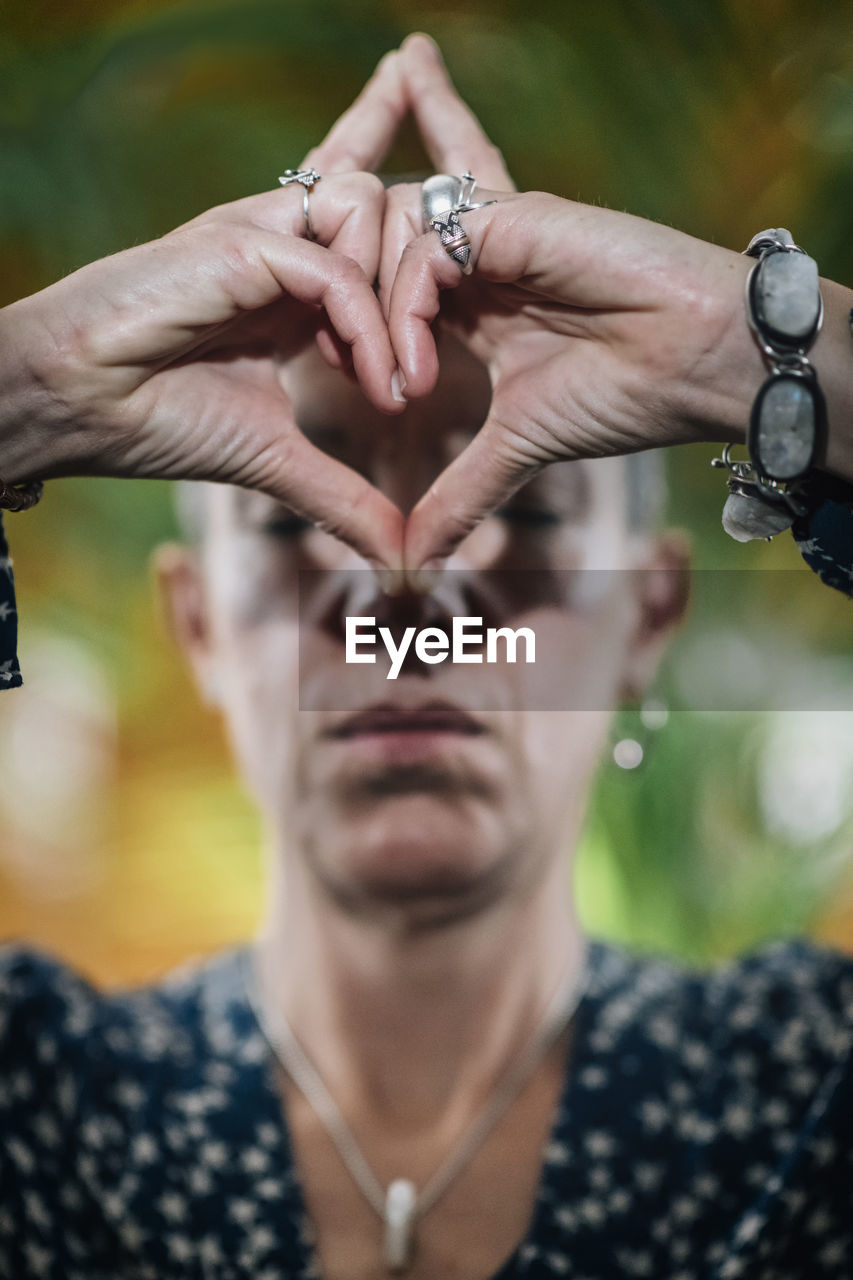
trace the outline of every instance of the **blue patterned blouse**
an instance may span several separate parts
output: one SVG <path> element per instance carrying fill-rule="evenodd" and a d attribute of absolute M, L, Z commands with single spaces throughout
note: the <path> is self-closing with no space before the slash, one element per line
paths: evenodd
<path fill-rule="evenodd" d="M 771 941 L 728 963 L 703 971 L 593 938 L 588 949 L 588 983 L 575 1017 L 566 1083 L 543 1158 L 538 1195 L 527 1235 L 494 1280 L 623 1280 L 627 1277 L 673 1280 L 847 1280 L 853 1275 L 853 958 L 805 940 Z M 105 995 L 47 952 L 15 941 L 0 948 L 0 1276 L 29 1280 L 317 1280 L 318 1270 L 269 1048 L 253 1016 L 245 984 L 246 945 L 188 962 L 154 984 Z"/>
<path fill-rule="evenodd" d="M 17 657 L 17 616 L 14 581 L 11 558 L 5 536 L 2 519 L 0 519 L 0 688 L 18 687 L 22 684 L 22 680 Z"/>

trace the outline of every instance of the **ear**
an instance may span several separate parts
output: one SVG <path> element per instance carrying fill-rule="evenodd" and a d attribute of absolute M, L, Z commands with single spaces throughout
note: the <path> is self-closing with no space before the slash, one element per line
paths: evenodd
<path fill-rule="evenodd" d="M 209 608 L 199 556 L 192 548 L 178 543 L 166 543 L 155 548 L 151 560 L 151 570 L 166 625 L 188 663 L 203 702 L 210 707 L 219 706 L 218 689 L 214 663 Z"/>
<path fill-rule="evenodd" d="M 647 550 L 642 552 L 631 576 L 637 600 L 636 624 L 628 645 L 621 689 L 621 695 L 626 702 L 640 702 L 655 676 L 663 656 L 685 617 L 689 600 L 691 547 L 687 535 L 680 531 L 669 530 L 649 542 Z"/>

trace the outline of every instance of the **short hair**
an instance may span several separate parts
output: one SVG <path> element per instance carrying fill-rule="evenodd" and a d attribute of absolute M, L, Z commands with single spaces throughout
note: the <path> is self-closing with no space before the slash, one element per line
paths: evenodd
<path fill-rule="evenodd" d="M 666 471 L 662 449 L 652 449 L 625 455 L 625 494 L 627 510 L 627 526 L 632 533 L 645 534 L 654 532 L 663 523 L 666 503 Z M 208 491 L 215 482 L 188 480 L 180 480 L 174 485 L 174 503 L 177 522 L 181 535 L 191 546 L 202 547 L 206 533 L 208 502 Z"/>
<path fill-rule="evenodd" d="M 625 455 L 625 481 L 628 527 L 633 533 L 652 533 L 661 526 L 665 518 L 667 491 L 667 480 L 664 450 L 657 448 Z"/>
<path fill-rule="evenodd" d="M 185 542 L 193 546 L 199 547 L 203 544 L 206 532 L 207 518 L 207 492 L 212 482 L 195 480 L 178 480 L 173 487 L 173 505 L 179 531 Z"/>

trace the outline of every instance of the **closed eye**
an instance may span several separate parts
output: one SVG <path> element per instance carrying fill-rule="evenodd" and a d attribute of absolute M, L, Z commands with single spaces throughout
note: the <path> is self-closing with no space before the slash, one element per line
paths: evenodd
<path fill-rule="evenodd" d="M 555 526 L 561 523 L 561 516 L 545 507 L 512 505 L 499 508 L 494 513 L 500 518 L 508 523 L 530 528 L 546 528 Z"/>
<path fill-rule="evenodd" d="M 288 514 L 265 522 L 260 526 L 261 532 L 269 536 L 282 539 L 294 538 L 312 527 L 312 521 L 295 514 Z"/>

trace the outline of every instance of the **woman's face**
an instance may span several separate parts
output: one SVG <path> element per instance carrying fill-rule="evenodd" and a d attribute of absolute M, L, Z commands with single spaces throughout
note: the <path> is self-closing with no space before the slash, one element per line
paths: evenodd
<path fill-rule="evenodd" d="M 651 642 L 643 600 L 644 578 L 628 572 L 652 547 L 628 531 L 622 460 L 553 464 L 471 533 L 429 594 L 386 597 L 366 563 L 331 535 L 306 524 L 266 495 L 211 485 L 203 556 L 204 636 L 194 655 L 208 685 L 213 678 L 240 768 L 277 836 L 341 902 L 365 907 L 406 903 L 428 913 L 464 912 L 503 893 L 523 892 L 573 839 L 605 738 L 611 710 L 638 677 Z M 289 365 L 286 376 L 300 426 L 316 443 L 362 472 L 407 511 L 485 419 L 490 397 L 485 369 L 458 348 L 443 352 L 442 375 L 433 395 L 390 420 L 373 411 L 354 384 L 310 352 Z M 453 616 L 483 617 L 485 625 L 532 628 L 536 637 L 536 663 L 478 665 L 406 663 L 395 681 L 386 679 L 387 661 L 355 665 L 344 662 L 345 619 L 371 616 L 398 635 L 404 626 L 451 628 Z"/>

